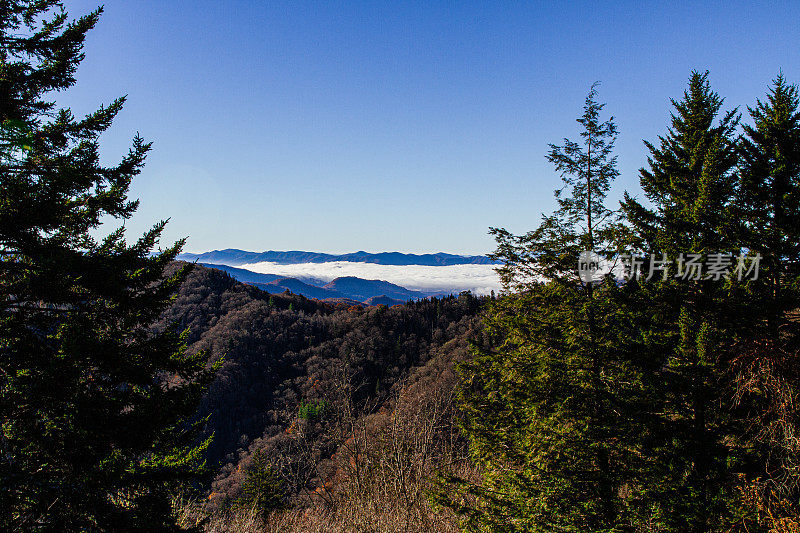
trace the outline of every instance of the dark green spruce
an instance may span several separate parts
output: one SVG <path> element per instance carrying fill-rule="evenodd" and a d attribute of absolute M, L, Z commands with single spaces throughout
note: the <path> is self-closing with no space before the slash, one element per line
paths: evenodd
<path fill-rule="evenodd" d="M 285 506 L 286 490 L 282 479 L 270 463 L 268 455 L 259 449 L 254 455 L 241 488 L 241 493 L 235 503 L 238 507 L 247 510 L 253 510 L 266 519 L 271 512 Z"/>
<path fill-rule="evenodd" d="M 129 184 L 141 170 L 150 145 L 137 136 L 119 164 L 104 167 L 99 160 L 99 138 L 122 108 L 121 98 L 81 119 L 53 104 L 53 94 L 73 86 L 87 32 L 97 24 L 101 9 L 72 21 L 57 1 L 0 1 L 0 122 L 4 127 L 4 142 L 0 157 L 0 440 L 0 531 L 175 531 L 169 499 L 178 485 L 198 479 L 207 442 L 197 444 L 198 423 L 191 418 L 212 374 L 202 354 L 186 355 L 183 334 L 169 329 L 158 333 L 151 326 L 168 304 L 187 271 L 170 266 L 183 242 L 153 253 L 165 224 L 161 222 L 132 244 L 126 244 L 122 228 L 97 241 L 101 220 L 125 220 L 133 214 L 138 203 L 128 199 Z M 17 132 L 25 139 L 7 141 Z"/>
<path fill-rule="evenodd" d="M 647 168 L 641 170 L 640 183 L 653 208 L 646 207 L 626 193 L 623 210 L 643 253 L 666 253 L 672 265 L 665 280 L 659 276 L 642 285 L 641 334 L 647 340 L 643 348 L 660 370 L 661 387 L 655 392 L 663 408 L 658 426 L 652 428 L 650 451 L 653 462 L 651 497 L 661 510 L 660 527 L 667 531 L 701 532 L 726 530 L 739 514 L 736 481 L 747 452 L 736 439 L 742 419 L 736 411 L 730 370 L 730 348 L 737 338 L 737 308 L 728 297 L 731 284 L 723 279 L 707 279 L 706 272 L 687 274 L 688 254 L 700 254 L 704 260 L 716 252 L 738 255 L 741 250 L 741 228 L 735 216 L 736 167 L 738 160 L 737 126 L 739 118 L 736 109 L 719 116 L 724 100 L 710 88 L 708 73 L 693 72 L 681 101 L 672 100 L 674 109 L 669 130 L 656 144 L 645 143 L 650 152 Z M 731 271 L 737 266 L 734 258 Z"/>
<path fill-rule="evenodd" d="M 796 87 L 787 83 L 780 74 L 774 81 L 765 101 L 757 101 L 756 106 L 747 109 L 754 124 L 745 124 L 741 149 L 740 184 L 738 195 L 740 214 L 738 218 L 744 222 L 743 246 L 762 255 L 760 283 L 759 292 L 767 295 L 765 312 L 771 315 L 769 320 L 772 333 L 776 333 L 785 313 L 795 306 L 797 295 L 792 286 L 800 273 L 800 112 L 798 108 L 798 92 Z"/>
<path fill-rule="evenodd" d="M 732 348 L 737 400 L 748 407 L 748 422 L 741 437 L 752 451 L 752 466 L 743 480 L 742 493 L 754 512 L 743 522 L 751 532 L 758 527 L 775 530 L 800 531 L 800 493 L 796 473 L 800 466 L 800 449 L 797 444 L 796 429 L 800 423 L 800 410 L 797 406 L 800 398 L 800 329 L 796 312 L 800 299 L 800 104 L 797 87 L 789 84 L 779 73 L 764 99 L 748 110 L 752 123 L 745 125 L 740 154 L 739 187 L 737 196 L 744 247 L 762 255 L 760 277 L 743 284 L 735 294 L 746 320 L 740 322 L 741 339 Z"/>

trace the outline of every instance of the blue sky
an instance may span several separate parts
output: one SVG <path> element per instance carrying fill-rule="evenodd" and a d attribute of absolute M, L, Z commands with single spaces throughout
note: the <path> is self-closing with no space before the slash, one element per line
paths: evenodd
<path fill-rule="evenodd" d="M 339 253 L 359 250 L 420 252 L 485 253 L 494 249 L 487 228 L 496 225 L 520 233 L 536 227 L 542 213 L 553 209 L 552 192 L 561 182 L 544 158 L 548 143 L 577 135 L 577 117 L 592 81 L 601 81 L 599 96 L 619 125 L 618 155 L 621 174 L 610 196 L 616 200 L 625 189 L 638 194 L 638 169 L 647 161 L 642 139 L 653 139 L 667 128 L 671 97 L 680 97 L 691 69 L 709 69 L 712 87 L 726 98 L 727 107 L 752 105 L 781 68 L 790 82 L 800 82 L 800 2 L 507 2 L 289 2 L 108 0 L 99 25 L 88 37 L 76 87 L 59 95 L 58 102 L 80 115 L 127 93 L 127 106 L 102 141 L 103 155 L 109 162 L 122 157 L 137 130 L 155 146 L 131 193 L 142 201 L 139 213 L 127 224 L 132 238 L 161 218 L 172 218 L 164 237 L 169 240 L 188 235 L 188 252 L 231 247 L 258 251 L 297 249 Z M 73 16 L 90 10 L 96 3 L 74 0 L 64 2 Z"/>

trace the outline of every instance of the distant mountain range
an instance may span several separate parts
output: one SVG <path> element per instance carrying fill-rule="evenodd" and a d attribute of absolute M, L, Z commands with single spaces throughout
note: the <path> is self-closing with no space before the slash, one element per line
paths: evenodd
<path fill-rule="evenodd" d="M 489 257 L 481 255 L 466 256 L 440 252 L 432 254 L 408 254 L 397 252 L 390 252 L 370 253 L 363 251 L 344 254 L 334 254 L 300 251 L 276 251 L 252 252 L 235 249 L 225 249 L 201 253 L 184 253 L 179 255 L 178 259 L 191 262 L 218 264 L 233 266 L 238 266 L 250 263 L 269 262 L 280 264 L 321 263 L 342 261 L 381 264 L 382 265 L 407 265 L 446 266 L 472 264 L 496 264 Z"/>
<path fill-rule="evenodd" d="M 287 292 L 321 300 L 342 301 L 349 303 L 363 303 L 367 305 L 392 305 L 401 304 L 414 299 L 418 299 L 441 294 L 441 292 L 427 292 L 410 290 L 398 285 L 379 280 L 368 280 L 350 276 L 336 278 L 328 283 L 312 278 L 299 279 L 272 274 L 257 273 L 244 269 L 221 264 L 199 263 L 206 267 L 222 270 L 238 281 L 252 285 L 272 294 Z"/>
<path fill-rule="evenodd" d="M 392 305 L 418 299 L 476 289 L 485 293 L 496 279 L 493 269 L 496 262 L 483 255 L 466 256 L 441 252 L 432 254 L 409 254 L 397 252 L 370 253 L 362 251 L 340 255 L 301 251 L 278 251 L 252 252 L 236 249 L 226 249 L 200 253 L 182 253 L 177 258 L 226 272 L 239 282 L 254 285 L 272 294 L 288 291 L 311 298 L 347 303 L 379 304 Z M 403 287 L 408 283 L 412 288 Z"/>

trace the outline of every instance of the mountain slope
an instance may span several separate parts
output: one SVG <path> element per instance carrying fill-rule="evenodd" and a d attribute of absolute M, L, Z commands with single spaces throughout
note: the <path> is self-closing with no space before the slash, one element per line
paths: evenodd
<path fill-rule="evenodd" d="M 363 301 L 373 297 L 382 296 L 386 296 L 390 298 L 404 301 L 427 297 L 429 293 L 411 290 L 389 282 L 378 280 L 367 280 L 350 276 L 337 278 L 322 287 L 344 294 L 353 299 Z"/>
<path fill-rule="evenodd" d="M 235 279 L 243 283 L 253 284 L 257 285 L 271 283 L 278 280 L 287 279 L 286 275 L 264 273 L 260 273 L 245 269 L 229 266 L 224 264 L 206 263 L 198 262 L 204 267 L 217 269 L 225 272 L 229 274 Z M 327 283 L 323 280 L 308 276 L 294 276 L 293 278 L 309 285 L 319 287 Z"/>
<path fill-rule="evenodd" d="M 364 304 L 372 306 L 373 305 L 385 305 L 389 307 L 396 305 L 401 305 L 405 303 L 405 301 L 391 298 L 384 295 L 379 296 L 375 296 L 368 299 L 363 302 Z"/>
<path fill-rule="evenodd" d="M 310 285 L 295 278 L 281 278 L 268 283 L 252 283 L 256 286 L 263 290 L 272 294 L 277 294 L 285 292 L 287 290 L 296 295 L 301 295 L 310 298 L 315 298 L 321 300 L 331 298 L 341 299 L 348 298 L 348 295 L 344 294 L 332 289 Z M 352 298 L 360 301 L 361 299 Z"/>
<path fill-rule="evenodd" d="M 374 406 L 389 399 L 392 391 L 416 369 L 441 356 L 462 358 L 467 356 L 466 340 L 476 334 L 483 300 L 469 295 L 417 301 L 394 307 L 341 307 L 292 295 L 271 295 L 235 280 L 226 272 L 197 266 L 180 289 L 172 307 L 163 314 L 159 327 L 175 324 L 181 329 L 187 328 L 190 353 L 205 349 L 212 361 L 224 357 L 224 364 L 203 400 L 198 416 L 209 416 L 205 434 L 215 436 L 208 453 L 209 464 L 220 467 L 210 500 L 219 501 L 236 494 L 244 474 L 239 460 L 262 448 L 272 457 L 285 459 L 290 466 L 305 457 L 295 445 L 293 429 L 299 407 L 305 402 L 326 402 L 339 409 L 340 396 L 346 391 L 346 399 L 358 417 L 373 412 Z M 317 460 L 328 460 L 342 442 L 338 437 L 332 440 L 326 438 L 310 443 L 321 455 Z M 314 489 L 320 479 L 301 477 L 289 489 L 298 493 Z"/>
<path fill-rule="evenodd" d="M 354 277 L 340 277 L 322 286 L 314 286 L 294 278 L 288 277 L 278 279 L 265 283 L 252 282 L 250 283 L 271 294 L 278 294 L 289 290 L 291 293 L 321 300 L 330 299 L 346 299 L 373 305 L 369 300 L 379 297 L 387 298 L 393 303 L 402 303 L 410 300 L 428 297 L 430 294 L 406 289 L 400 286 L 388 282 L 377 280 L 366 280 Z"/>
<path fill-rule="evenodd" d="M 264 284 L 279 280 L 286 276 L 259 273 L 244 269 L 221 264 L 205 263 L 197 263 L 204 267 L 216 269 L 226 272 L 239 282 L 253 284 Z"/>

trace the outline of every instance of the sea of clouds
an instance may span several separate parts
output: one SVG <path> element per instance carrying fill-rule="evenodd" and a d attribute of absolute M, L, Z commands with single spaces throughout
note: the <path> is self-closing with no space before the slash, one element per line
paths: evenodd
<path fill-rule="evenodd" d="M 467 290 L 479 295 L 489 294 L 493 290 L 498 294 L 501 288 L 499 278 L 492 265 L 463 265 L 441 266 L 406 265 L 402 266 L 340 261 L 338 262 L 286 264 L 263 262 L 240 265 L 240 267 L 254 272 L 300 278 L 315 278 L 328 282 L 338 277 L 353 276 L 370 280 L 384 280 L 414 290 L 452 292 L 456 293 Z"/>

